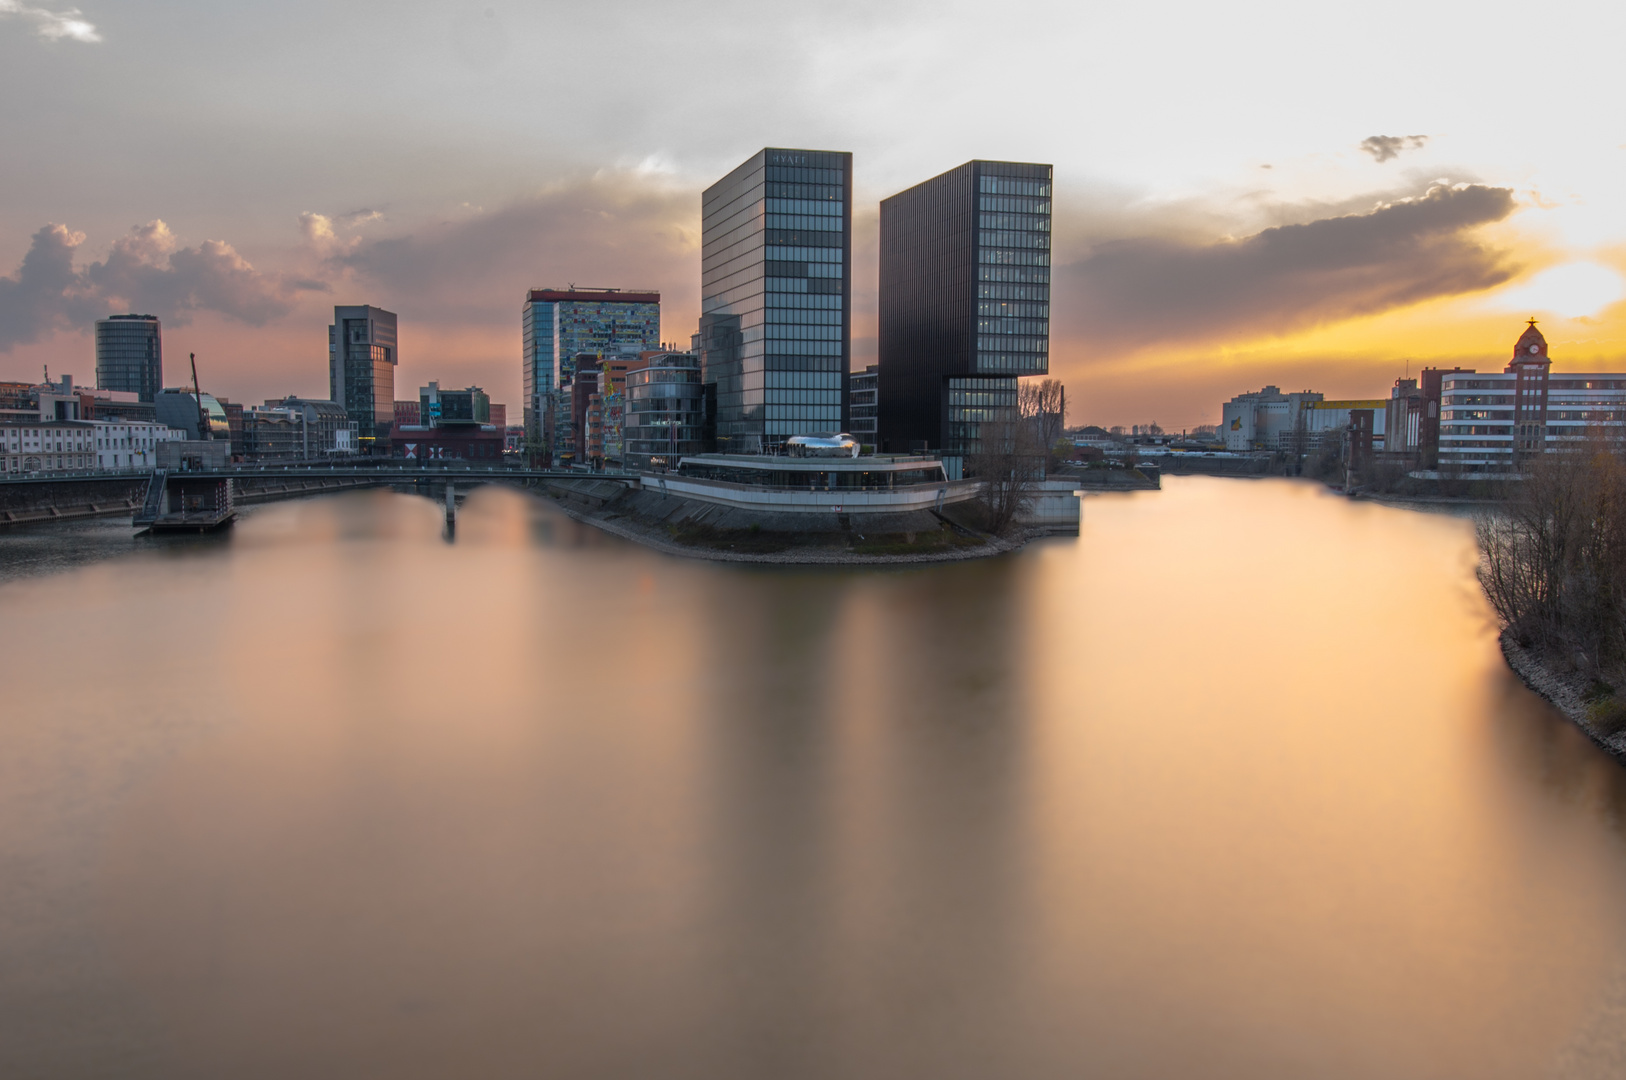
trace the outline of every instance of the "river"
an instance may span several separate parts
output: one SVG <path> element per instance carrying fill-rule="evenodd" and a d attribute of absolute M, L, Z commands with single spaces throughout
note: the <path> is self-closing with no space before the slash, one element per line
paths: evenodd
<path fill-rule="evenodd" d="M 1344 500 L 1306 483 L 1169 477 L 1163 491 L 1087 499 L 1081 533 L 996 559 L 917 569 L 774 570 L 671 559 L 596 532 L 515 491 L 475 490 L 449 542 L 434 502 L 371 491 L 258 508 L 222 539 L 135 542 L 117 521 L 0 533 L 0 1076 L 65 1078 L 818 1077 L 1615 1077 L 1626 1073 L 1626 774 L 1506 671 L 1474 575 L 1470 521 Z"/>

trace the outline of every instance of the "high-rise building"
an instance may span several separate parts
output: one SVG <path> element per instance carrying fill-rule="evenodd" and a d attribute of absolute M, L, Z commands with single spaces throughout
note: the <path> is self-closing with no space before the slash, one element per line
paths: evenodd
<path fill-rule="evenodd" d="M 779 445 L 790 435 L 844 430 L 848 420 L 848 368 L 850 360 L 852 159 L 850 153 L 766 148 L 704 191 L 702 202 L 702 315 L 696 337 L 716 445 L 723 452 L 752 453 Z"/>
<path fill-rule="evenodd" d="M 394 422 L 394 368 L 399 362 L 397 343 L 397 315 L 372 306 L 335 306 L 333 324 L 329 329 L 331 399 L 344 407 L 350 419 L 357 423 L 359 448 L 362 453 L 387 449 Z"/>
<path fill-rule="evenodd" d="M 629 470 L 674 470 L 680 457 L 702 453 L 703 392 L 700 359 L 691 352 L 646 352 L 640 359 L 641 366 L 627 373 L 625 393 L 624 462 Z"/>
<path fill-rule="evenodd" d="M 660 345 L 660 294 L 654 290 L 584 289 L 530 289 L 522 313 L 524 421 L 533 456 L 572 454 L 577 443 L 571 395 L 576 369 L 576 358 L 584 354 L 602 357 L 657 349 Z"/>
<path fill-rule="evenodd" d="M 852 372 L 849 377 L 850 389 L 850 419 L 847 431 L 861 442 L 873 447 L 877 445 L 877 397 L 878 365 L 867 365 L 863 372 Z"/>
<path fill-rule="evenodd" d="M 1052 167 L 1048 165 L 974 160 L 882 201 L 880 227 L 878 424 L 882 447 L 895 453 L 925 448 L 942 452 L 952 478 L 967 456 L 981 450 L 980 425 L 1015 416 L 1018 377 L 1048 374 Z"/>
<path fill-rule="evenodd" d="M 161 326 L 158 317 L 150 315 L 125 314 L 98 320 L 95 325 L 96 371 L 98 388 L 109 390 L 136 393 L 140 402 L 153 402 L 163 383 L 161 349 Z"/>

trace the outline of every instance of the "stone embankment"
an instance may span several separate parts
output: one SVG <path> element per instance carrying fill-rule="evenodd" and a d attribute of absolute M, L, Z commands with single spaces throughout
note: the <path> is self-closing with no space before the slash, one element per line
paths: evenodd
<path fill-rule="evenodd" d="M 1626 761 L 1626 730 L 1612 733 L 1601 732 L 1596 728 L 1586 699 L 1591 679 L 1577 671 L 1560 671 L 1533 652 L 1519 645 L 1508 630 L 1503 630 L 1499 639 L 1502 652 L 1509 666 L 1526 686 L 1552 704 L 1586 734 L 1588 738 L 1620 760 Z"/>
<path fill-rule="evenodd" d="M 146 475 L 120 475 L 111 477 L 88 477 L 71 479 L 14 481 L 0 484 L 0 526 L 11 524 L 27 524 L 121 514 L 130 515 L 139 506 L 147 486 Z"/>
<path fill-rule="evenodd" d="M 1012 552 L 1046 532 L 1033 529 L 999 538 L 977 530 L 964 503 L 937 511 L 877 514 L 758 513 L 642 490 L 632 492 L 614 481 L 571 480 L 549 482 L 544 489 L 570 517 L 666 554 L 724 562 L 781 565 L 898 565 L 938 563 L 980 558 Z"/>

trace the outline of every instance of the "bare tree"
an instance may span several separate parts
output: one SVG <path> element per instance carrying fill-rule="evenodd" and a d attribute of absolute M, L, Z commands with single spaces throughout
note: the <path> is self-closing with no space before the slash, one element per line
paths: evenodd
<path fill-rule="evenodd" d="M 978 449 L 966 457 L 965 466 L 968 474 L 983 482 L 982 499 L 989 531 L 1002 534 L 1032 503 L 1036 485 L 1042 477 L 1043 451 L 1035 425 L 1020 417 L 1008 415 L 1004 418 L 980 423 Z"/>
<path fill-rule="evenodd" d="M 1060 380 L 1048 378 L 1038 382 L 1023 382 L 1018 385 L 1018 413 L 1036 427 L 1036 441 L 1047 455 L 1055 454 L 1057 445 L 1062 439 L 1065 429 L 1065 389 Z"/>
<path fill-rule="evenodd" d="M 1616 681 L 1626 670 L 1626 469 L 1616 440 L 1594 434 L 1582 445 L 1528 460 L 1517 487 L 1499 510 L 1480 518 L 1476 529 L 1482 553 L 1479 578 L 1489 601 L 1520 643 L 1569 655 L 1596 674 L 1608 673 Z"/>

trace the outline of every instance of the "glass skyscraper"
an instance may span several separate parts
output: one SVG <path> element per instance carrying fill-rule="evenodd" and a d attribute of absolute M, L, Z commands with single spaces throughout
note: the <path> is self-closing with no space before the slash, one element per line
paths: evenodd
<path fill-rule="evenodd" d="M 660 294 L 655 291 L 625 291 L 618 289 L 571 289 L 533 289 L 528 292 L 522 314 L 524 421 L 531 454 L 550 453 L 556 461 L 564 454 L 573 454 L 576 442 L 570 396 L 577 356 L 588 354 L 599 357 L 660 349 Z"/>
<path fill-rule="evenodd" d="M 363 453 L 388 447 L 394 421 L 393 369 L 399 364 L 397 344 L 397 317 L 394 313 L 366 305 L 334 307 L 334 323 L 329 329 L 331 399 L 344 407 L 349 419 L 357 424 L 358 444 Z"/>
<path fill-rule="evenodd" d="M 112 315 L 95 323 L 96 372 L 97 386 L 102 389 L 135 393 L 142 402 L 153 402 L 162 385 L 161 332 L 160 321 L 155 315 Z"/>
<path fill-rule="evenodd" d="M 966 455 L 978 452 L 980 424 L 1015 415 L 1018 377 L 1048 374 L 1052 166 L 977 160 L 968 163 L 882 201 L 880 219 L 878 433 L 884 449 L 894 452 L 928 449 L 942 452 L 952 476 Z"/>
<path fill-rule="evenodd" d="M 702 315 L 695 345 L 700 352 L 715 443 L 719 451 L 753 453 L 773 448 L 790 435 L 845 430 L 848 420 L 848 370 L 850 351 L 852 174 L 850 153 L 765 148 L 705 191 L 702 202 Z"/>

